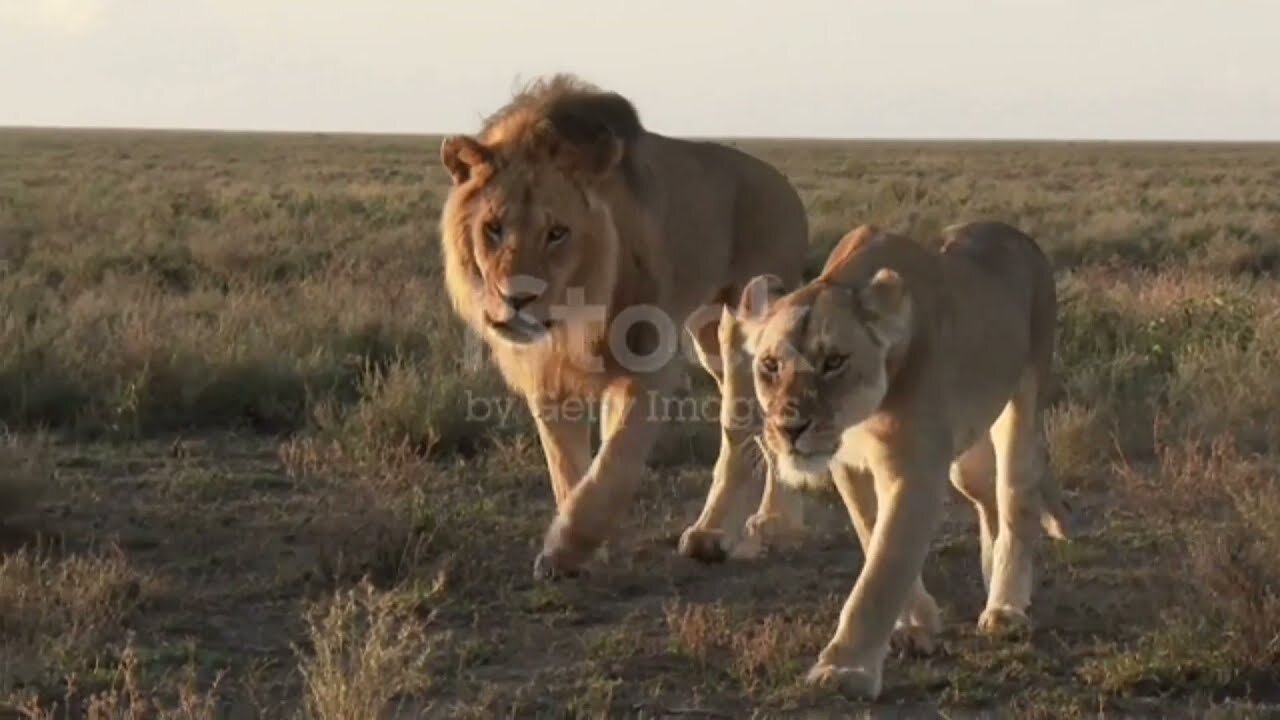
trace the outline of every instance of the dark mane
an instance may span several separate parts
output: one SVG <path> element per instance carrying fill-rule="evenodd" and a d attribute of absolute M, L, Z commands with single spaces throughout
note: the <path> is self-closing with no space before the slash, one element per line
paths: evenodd
<path fill-rule="evenodd" d="M 589 144 L 599 139 L 603 132 L 608 132 L 622 140 L 629 146 L 644 130 L 636 110 L 630 101 L 617 93 L 605 91 L 570 74 L 557 74 L 534 80 L 518 91 L 508 103 L 485 119 L 481 131 L 481 136 L 516 143 L 541 121 L 546 120 L 560 137 L 573 144 Z"/>

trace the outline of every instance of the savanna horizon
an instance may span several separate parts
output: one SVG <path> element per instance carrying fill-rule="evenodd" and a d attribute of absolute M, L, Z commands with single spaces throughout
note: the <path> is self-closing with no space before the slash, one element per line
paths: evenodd
<path fill-rule="evenodd" d="M 982 136 L 956 134 L 912 135 L 855 135 L 769 134 L 735 133 L 699 134 L 664 132 L 667 136 L 715 142 L 847 144 L 851 143 L 936 145 L 940 144 L 1061 145 L 1130 145 L 1144 147 L 1266 148 L 1280 144 L 1280 138 L 1238 138 L 1216 137 L 1103 136 L 1003 135 Z M 452 135 L 470 133 L 474 128 L 460 127 L 413 130 L 380 130 L 372 129 L 307 127 L 207 126 L 159 124 L 153 125 L 108 125 L 53 123 L 33 124 L 0 124 L 0 132 L 33 132 L 183 135 L 188 134 L 213 136 L 236 135 L 269 137 L 278 136 L 320 136 L 354 139 L 368 138 L 441 140 Z"/>

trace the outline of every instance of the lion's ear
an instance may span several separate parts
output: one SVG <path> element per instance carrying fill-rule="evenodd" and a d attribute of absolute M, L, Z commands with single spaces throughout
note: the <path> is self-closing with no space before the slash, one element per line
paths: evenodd
<path fill-rule="evenodd" d="M 770 307 L 786 294 L 787 290 L 781 278 L 770 273 L 754 276 L 743 289 L 737 308 L 736 317 L 750 345 L 752 339 L 766 318 Z"/>
<path fill-rule="evenodd" d="M 451 176 L 455 185 L 461 185 L 471 178 L 480 167 L 488 165 L 491 161 L 491 152 L 474 138 L 463 135 L 455 135 L 444 138 L 440 150 L 440 160 Z"/>
<path fill-rule="evenodd" d="M 553 119 L 549 118 L 541 121 L 535 131 L 543 153 L 567 172 L 589 181 L 600 179 L 612 172 L 621 162 L 625 152 L 625 143 L 607 125 L 569 114 L 563 113 Z"/>
<path fill-rule="evenodd" d="M 892 344 L 904 340 L 910 334 L 911 316 L 911 305 L 905 282 L 899 273 L 889 268 L 881 268 L 861 290 L 859 294 L 859 300 L 862 306 L 871 316 L 871 321 L 878 335 L 884 340 Z"/>
<path fill-rule="evenodd" d="M 578 147 L 575 160 L 580 171 L 589 176 L 598 178 L 609 174 L 621 163 L 625 150 L 624 142 L 609 131 L 587 144 Z"/>

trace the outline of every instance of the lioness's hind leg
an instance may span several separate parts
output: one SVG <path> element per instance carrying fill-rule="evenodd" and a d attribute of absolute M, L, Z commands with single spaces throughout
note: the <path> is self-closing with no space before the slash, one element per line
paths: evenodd
<path fill-rule="evenodd" d="M 979 619 L 979 630 L 990 635 L 1025 630 L 1029 625 L 1026 612 L 1031 600 L 1034 546 L 1039 537 L 1041 508 L 1038 488 L 1036 418 L 1037 390 L 1035 376 L 1027 371 L 1020 381 L 1012 397 L 993 426 L 990 433 L 995 452 L 996 476 L 996 497 L 998 509 L 998 532 L 993 545 L 991 581 L 986 608 Z"/>
<path fill-rule="evenodd" d="M 988 433 L 953 462 L 950 471 L 950 479 L 953 486 L 973 504 L 977 514 L 980 535 L 981 555 L 981 569 L 985 590 L 990 591 L 991 583 L 993 544 L 998 533 L 998 508 L 996 484 L 996 470 L 995 449 Z"/>

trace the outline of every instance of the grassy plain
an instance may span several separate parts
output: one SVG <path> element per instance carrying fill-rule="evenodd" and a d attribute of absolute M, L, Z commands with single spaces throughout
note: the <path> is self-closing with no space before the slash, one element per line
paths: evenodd
<path fill-rule="evenodd" d="M 242 717 L 368 720 L 390 703 L 402 717 L 829 717 L 867 712 L 962 717 L 998 710 L 1016 717 L 1280 715 L 1280 203 L 1280 146 L 741 141 L 790 175 L 811 211 L 815 269 L 841 233 L 873 221 L 930 240 L 944 224 L 985 216 L 1008 220 L 1038 236 L 1057 264 L 1061 296 L 1059 376 L 1051 418 L 1053 462 L 1078 517 L 1077 539 L 1041 548 L 1031 638 L 1017 643 L 986 642 L 972 631 L 982 604 L 976 527 L 971 509 L 955 497 L 925 572 L 947 615 L 943 647 L 935 658 L 890 660 L 884 701 L 869 709 L 805 688 L 798 680 L 833 629 L 837 610 L 860 570 L 860 550 L 836 498 L 813 498 L 814 531 L 803 547 L 755 562 L 703 567 L 675 556 L 675 538 L 701 507 L 716 446 L 713 426 L 674 426 L 657 454 L 623 540 L 586 582 L 534 584 L 530 565 L 554 502 L 526 414 L 468 422 L 468 398 L 504 396 L 492 367 L 474 361 L 442 294 L 436 223 L 445 185 L 435 138 L 4 130 L 0 148 L 0 512 L 0 717 L 190 718 Z M 691 393 L 707 393 L 710 383 L 693 367 Z"/>

